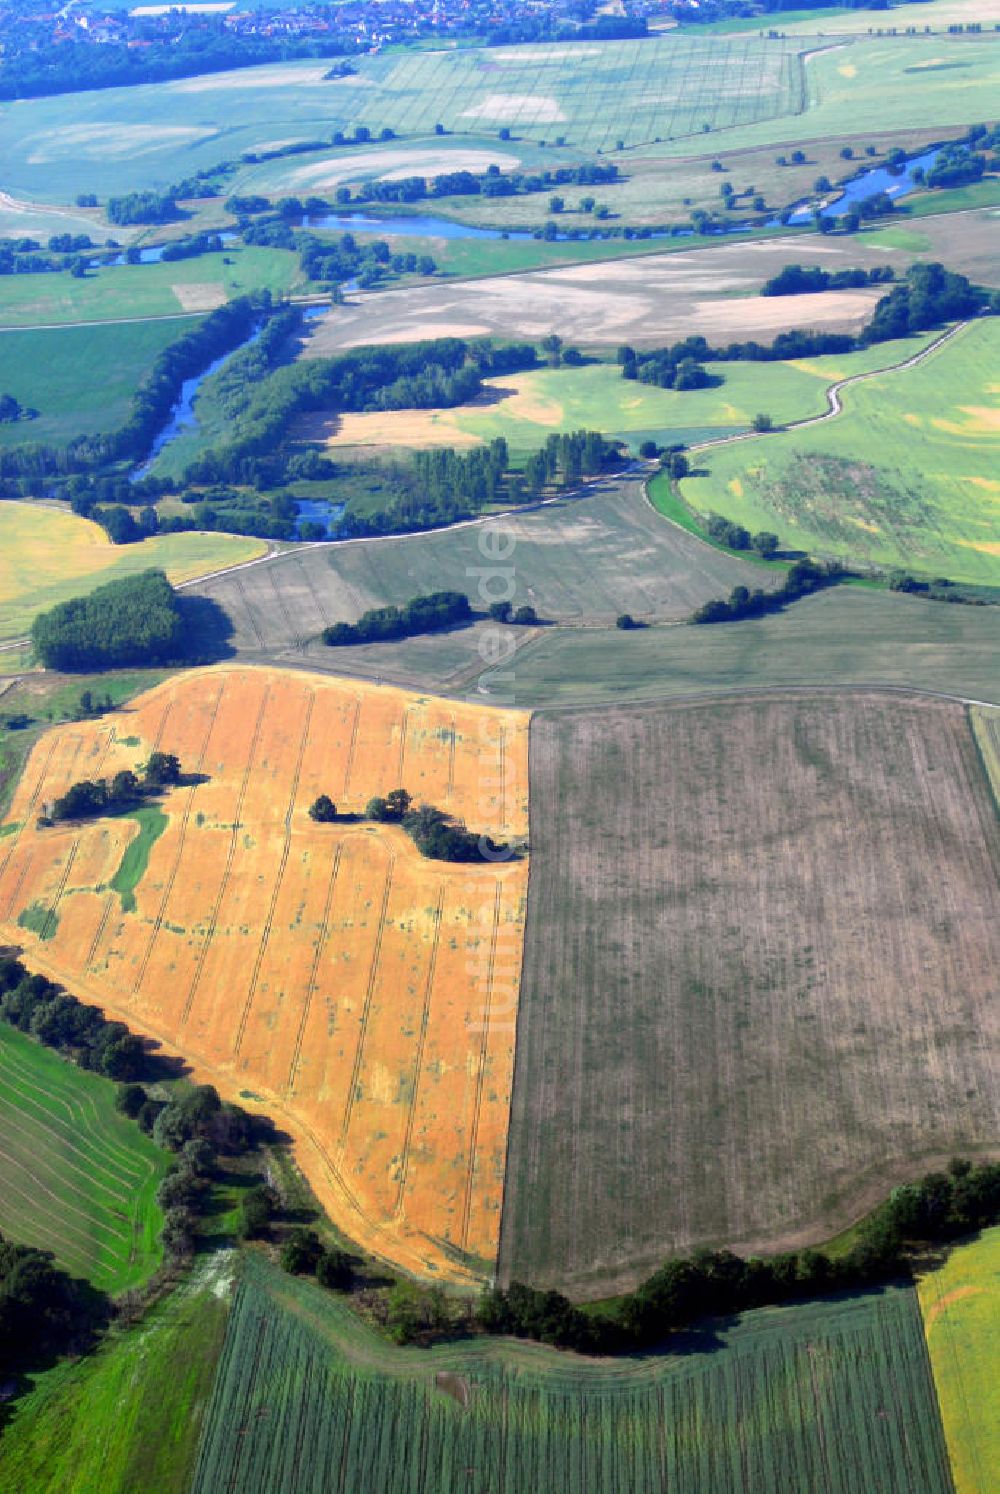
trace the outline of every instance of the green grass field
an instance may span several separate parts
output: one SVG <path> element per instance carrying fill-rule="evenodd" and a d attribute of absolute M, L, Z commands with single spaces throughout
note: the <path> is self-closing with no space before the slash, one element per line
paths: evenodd
<path fill-rule="evenodd" d="M 195 318 L 181 320 L 84 327 L 69 327 L 45 331 L 11 331 L 0 334 L 0 390 L 16 397 L 23 406 L 37 408 L 39 419 L 0 424 L 0 445 L 7 446 L 36 441 L 62 446 L 77 436 L 111 431 L 125 423 L 131 398 L 159 354 L 197 323 Z"/>
<path fill-rule="evenodd" d="M 27 634 L 34 616 L 60 602 L 87 592 L 101 584 L 154 567 L 162 567 L 174 584 L 265 554 L 266 542 L 221 534 L 196 532 L 159 535 L 132 545 L 113 546 L 100 526 L 66 511 L 35 504 L 7 501 L 0 503 L 0 642 Z"/>
<path fill-rule="evenodd" d="M 0 1230 L 17 1241 L 53 1251 L 59 1264 L 112 1294 L 142 1283 L 161 1260 L 158 1236 L 162 1217 L 155 1200 L 156 1189 L 167 1168 L 168 1157 L 114 1109 L 115 1086 L 109 1081 L 85 1072 L 5 1024 L 0 1026 Z"/>
<path fill-rule="evenodd" d="M 0 112 L 0 140 L 7 192 L 42 203 L 69 203 L 80 190 L 110 193 L 169 184 L 192 171 L 283 140 L 329 139 L 333 129 L 362 124 L 415 137 L 423 174 L 435 174 L 426 139 L 439 122 L 471 149 L 496 153 L 499 129 L 509 127 L 515 139 L 502 148 L 516 158 L 522 139 L 527 153 L 564 138 L 567 151 L 589 154 L 648 144 L 673 158 L 697 154 L 707 125 L 711 152 L 850 135 L 969 124 L 969 119 L 990 118 L 996 95 L 1000 54 L 990 38 L 860 38 L 799 60 L 812 44 L 808 38 L 768 41 L 749 34 L 727 36 L 674 32 L 651 41 L 388 53 L 358 59 L 355 77 L 325 82 L 323 61 L 282 64 L 161 84 L 26 101 Z M 343 160 L 332 152 L 328 160 L 290 158 L 287 173 L 273 173 L 289 192 L 324 191 L 324 182 L 343 179 Z M 458 163 L 454 140 L 442 148 L 441 171 Z M 409 145 L 401 141 L 396 169 L 404 168 Z M 245 181 L 269 174 L 251 165 Z"/>
<path fill-rule="evenodd" d="M 212 1257 L 195 1267 L 192 1277 L 157 1305 L 135 1327 L 114 1333 L 95 1353 L 80 1361 L 68 1360 L 34 1377 L 32 1388 L 9 1408 L 0 1443 L 0 1488 L 7 1494 L 166 1494 L 188 1494 L 201 1427 L 225 1333 L 228 1307 L 224 1288 L 226 1257 Z"/>
<path fill-rule="evenodd" d="M 1000 579 L 1000 480 L 996 477 L 1000 446 L 1000 405 L 995 373 L 1000 352 L 1000 320 L 988 317 L 972 325 L 914 369 L 887 373 L 843 392 L 843 414 L 824 423 L 700 453 L 697 463 L 708 475 L 688 478 L 681 484 L 684 497 L 698 512 L 717 511 L 755 529 L 773 529 L 785 545 L 865 564 L 903 567 L 929 575 L 992 585 Z"/>
<path fill-rule="evenodd" d="M 489 669 L 479 674 L 479 686 L 520 707 L 676 697 L 706 691 L 738 691 L 760 686 L 873 684 L 938 690 L 1000 703 L 1000 608 L 969 608 L 844 587 L 801 601 L 784 612 L 742 622 L 701 627 L 651 628 L 627 634 L 613 629 L 549 629 L 527 644 L 505 668 L 514 670 L 513 680 L 492 681 Z"/>
<path fill-rule="evenodd" d="M 726 1491 L 876 1488 L 883 1494 L 943 1494 L 951 1487 L 914 1292 L 893 1288 L 875 1296 L 748 1314 L 734 1326 L 679 1340 L 677 1353 L 595 1363 L 537 1346 L 488 1339 L 424 1349 L 394 1349 L 357 1320 L 343 1302 L 312 1285 L 282 1276 L 256 1258 L 248 1259 L 231 1318 L 201 1447 L 192 1494 L 240 1493 L 294 1487 L 298 1494 L 365 1487 L 387 1494 L 453 1494 L 466 1489 L 554 1494 L 583 1488 L 625 1494 L 662 1489 Z"/>
<path fill-rule="evenodd" d="M 396 53 L 358 59 L 356 76 L 325 82 L 323 60 L 270 66 L 160 84 L 30 101 L 0 114 L 0 149 L 5 161 L 5 190 L 43 202 L 70 202 L 81 189 L 106 194 L 167 184 L 195 170 L 279 140 L 330 138 L 332 130 L 362 124 L 426 138 L 439 122 L 451 131 L 495 142 L 501 126 L 534 142 L 562 137 L 588 152 L 667 137 L 699 136 L 704 128 L 730 127 L 788 114 L 797 108 L 802 90 L 799 43 L 673 36 L 660 40 L 586 45 Z"/>
<path fill-rule="evenodd" d="M 234 247 L 223 254 L 212 254 L 174 262 L 99 268 L 80 280 L 66 274 L 40 274 L 0 277 L 0 327 L 33 327 L 42 325 L 152 317 L 179 317 L 186 311 L 201 312 L 254 289 L 269 289 L 276 297 L 287 293 L 298 285 L 297 257 L 290 251 L 255 247 Z M 182 322 L 164 323 L 171 338 L 179 335 Z M 0 352 L 6 339 L 0 336 Z"/>
<path fill-rule="evenodd" d="M 1000 1228 L 994 1228 L 950 1251 L 940 1267 L 921 1276 L 917 1288 L 931 1364 L 957 1494 L 988 1494 L 995 1487 L 996 1471 L 1000 1464 L 1000 1342 L 996 1331 L 1000 1306 Z"/>

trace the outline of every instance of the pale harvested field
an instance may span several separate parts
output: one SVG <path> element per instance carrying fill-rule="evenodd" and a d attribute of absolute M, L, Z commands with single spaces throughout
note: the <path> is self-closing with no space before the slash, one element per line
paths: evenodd
<path fill-rule="evenodd" d="M 820 1240 L 850 1222 L 900 1180 L 954 1153 L 1000 1145 L 1000 1105 L 994 1064 L 1000 1025 L 995 976 L 1000 960 L 1000 827 L 963 708 L 943 703 L 865 694 L 815 694 L 540 715 L 532 721 L 532 872 L 501 1252 L 501 1275 L 591 1295 L 633 1284 L 666 1256 L 704 1244 L 757 1252 Z"/>
<path fill-rule="evenodd" d="M 459 327 L 462 334 L 539 338 L 555 330 L 567 341 L 586 346 L 611 346 L 624 342 L 647 347 L 699 332 L 716 344 L 757 336 L 770 336 L 792 326 L 814 326 L 834 330 L 858 330 L 885 289 L 876 288 L 790 297 L 760 297 L 759 286 L 789 261 L 832 268 L 906 262 L 898 251 L 862 250 L 855 244 L 812 247 L 791 239 L 777 247 L 774 241 L 571 267 L 453 284 L 439 282 L 414 288 L 359 294 L 318 321 L 306 347 L 306 356 L 327 356 L 334 351 L 367 344 L 405 342 L 447 334 L 441 329 Z"/>
<path fill-rule="evenodd" d="M 188 311 L 205 311 L 217 308 L 226 302 L 226 291 L 222 284 L 215 283 L 190 283 L 173 285 L 171 289 L 182 309 Z"/>
<path fill-rule="evenodd" d="M 312 357 L 367 343 L 403 342 L 443 333 L 424 329 L 455 324 L 471 334 L 537 338 L 553 332 L 583 346 L 653 346 L 700 331 L 716 344 L 775 332 L 793 326 L 820 326 L 833 330 L 856 330 L 867 315 L 872 299 L 866 291 L 763 299 L 757 293 L 761 285 L 789 262 L 831 269 L 891 265 L 899 277 L 914 260 L 940 259 L 985 285 L 996 284 L 1000 250 L 1000 215 L 982 209 L 920 220 L 855 237 L 831 239 L 813 235 L 744 242 L 455 283 L 439 281 L 403 289 L 360 294 L 316 323 L 306 351 Z"/>
<path fill-rule="evenodd" d="M 399 785 L 503 839 L 526 831 L 528 717 L 305 674 L 221 667 L 178 676 L 98 721 L 58 728 L 40 739 L 8 814 L 18 830 L 0 842 L 0 938 L 24 946 L 27 961 L 186 1058 L 199 1078 L 269 1115 L 292 1136 L 301 1166 L 335 1222 L 360 1245 L 418 1275 L 459 1280 L 492 1268 L 497 1248 L 527 875 L 526 861 L 469 867 L 424 860 L 399 828 L 347 822 L 317 827 L 306 812 L 317 793 L 329 792 L 342 813 L 359 812 L 371 795 Z M 164 796 L 168 825 L 153 848 L 131 913 L 108 886 L 137 827 L 125 817 L 39 831 L 34 823 L 41 807 L 73 781 L 136 766 L 155 745 L 174 752 L 201 781 Z M 43 940 L 17 923 L 26 907 L 47 913 Z"/>
<path fill-rule="evenodd" d="M 426 148 L 390 148 L 356 151 L 299 167 L 290 173 L 289 182 L 294 190 L 317 192 L 345 181 L 370 180 L 394 180 L 417 175 L 432 177 L 444 172 L 464 170 L 483 174 L 492 163 L 512 172 L 520 165 L 520 158 L 505 147 L 496 150 L 470 149 L 444 150 L 430 146 Z"/>

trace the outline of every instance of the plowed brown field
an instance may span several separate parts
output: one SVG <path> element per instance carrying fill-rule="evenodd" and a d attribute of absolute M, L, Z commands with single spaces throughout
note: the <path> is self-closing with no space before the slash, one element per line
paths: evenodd
<path fill-rule="evenodd" d="M 497 1250 L 527 879 L 527 861 L 471 866 L 424 860 L 399 828 L 347 821 L 317 826 L 306 811 L 319 792 L 329 793 L 342 815 L 358 814 L 370 796 L 400 786 L 501 839 L 527 833 L 527 716 L 301 673 L 224 667 L 174 677 L 117 714 L 53 730 L 34 749 L 7 819 L 19 828 L 0 841 L 0 939 L 24 946 L 27 961 L 185 1057 L 198 1077 L 271 1116 L 292 1135 L 303 1170 L 336 1223 L 359 1244 L 417 1274 L 463 1280 L 493 1264 Z M 186 772 L 200 779 L 163 797 L 169 826 L 154 843 L 130 913 L 109 884 L 138 826 L 126 818 L 38 830 L 40 809 L 73 781 L 139 765 L 156 745 L 178 754 Z M 33 931 L 17 925 L 27 908 Z"/>

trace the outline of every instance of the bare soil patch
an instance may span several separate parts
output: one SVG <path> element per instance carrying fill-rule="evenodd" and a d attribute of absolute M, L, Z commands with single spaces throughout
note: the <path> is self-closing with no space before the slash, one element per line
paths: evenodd
<path fill-rule="evenodd" d="M 227 298 L 224 287 L 219 283 L 193 283 L 172 285 L 171 289 L 182 308 L 187 311 L 205 311 L 214 309 L 224 304 Z"/>
<path fill-rule="evenodd" d="M 892 1183 L 951 1153 L 997 1146 L 1000 1105 L 991 1059 L 1000 1031 L 998 1007 L 1000 827 L 964 710 L 956 705 L 862 693 L 818 693 L 538 716 L 532 721 L 532 871 L 501 1254 L 501 1275 L 591 1296 L 633 1284 L 669 1255 L 706 1245 L 759 1251 L 824 1239 L 851 1221 Z"/>

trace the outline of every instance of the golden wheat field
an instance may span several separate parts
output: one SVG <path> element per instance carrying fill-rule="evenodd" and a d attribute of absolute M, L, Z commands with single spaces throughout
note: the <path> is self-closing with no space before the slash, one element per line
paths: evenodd
<path fill-rule="evenodd" d="M 293 671 L 221 667 L 173 677 L 116 714 L 50 731 L 33 750 L 0 839 L 0 938 L 23 947 L 28 962 L 181 1055 L 225 1096 L 265 1111 L 292 1136 L 301 1166 L 333 1220 L 358 1244 L 417 1274 L 460 1281 L 491 1267 L 497 1253 L 528 862 L 458 865 L 423 859 L 400 828 L 356 820 L 369 797 L 400 786 L 501 840 L 527 834 L 527 716 Z M 72 782 L 140 765 L 154 746 L 177 754 L 190 781 L 165 793 L 157 828 L 123 817 L 40 829 L 38 814 Z M 336 824 L 313 824 L 307 808 L 320 793 L 331 795 L 341 815 Z M 145 835 L 148 864 L 135 881 L 136 841 Z M 130 844 L 132 874 L 123 893 L 122 861 Z"/>

